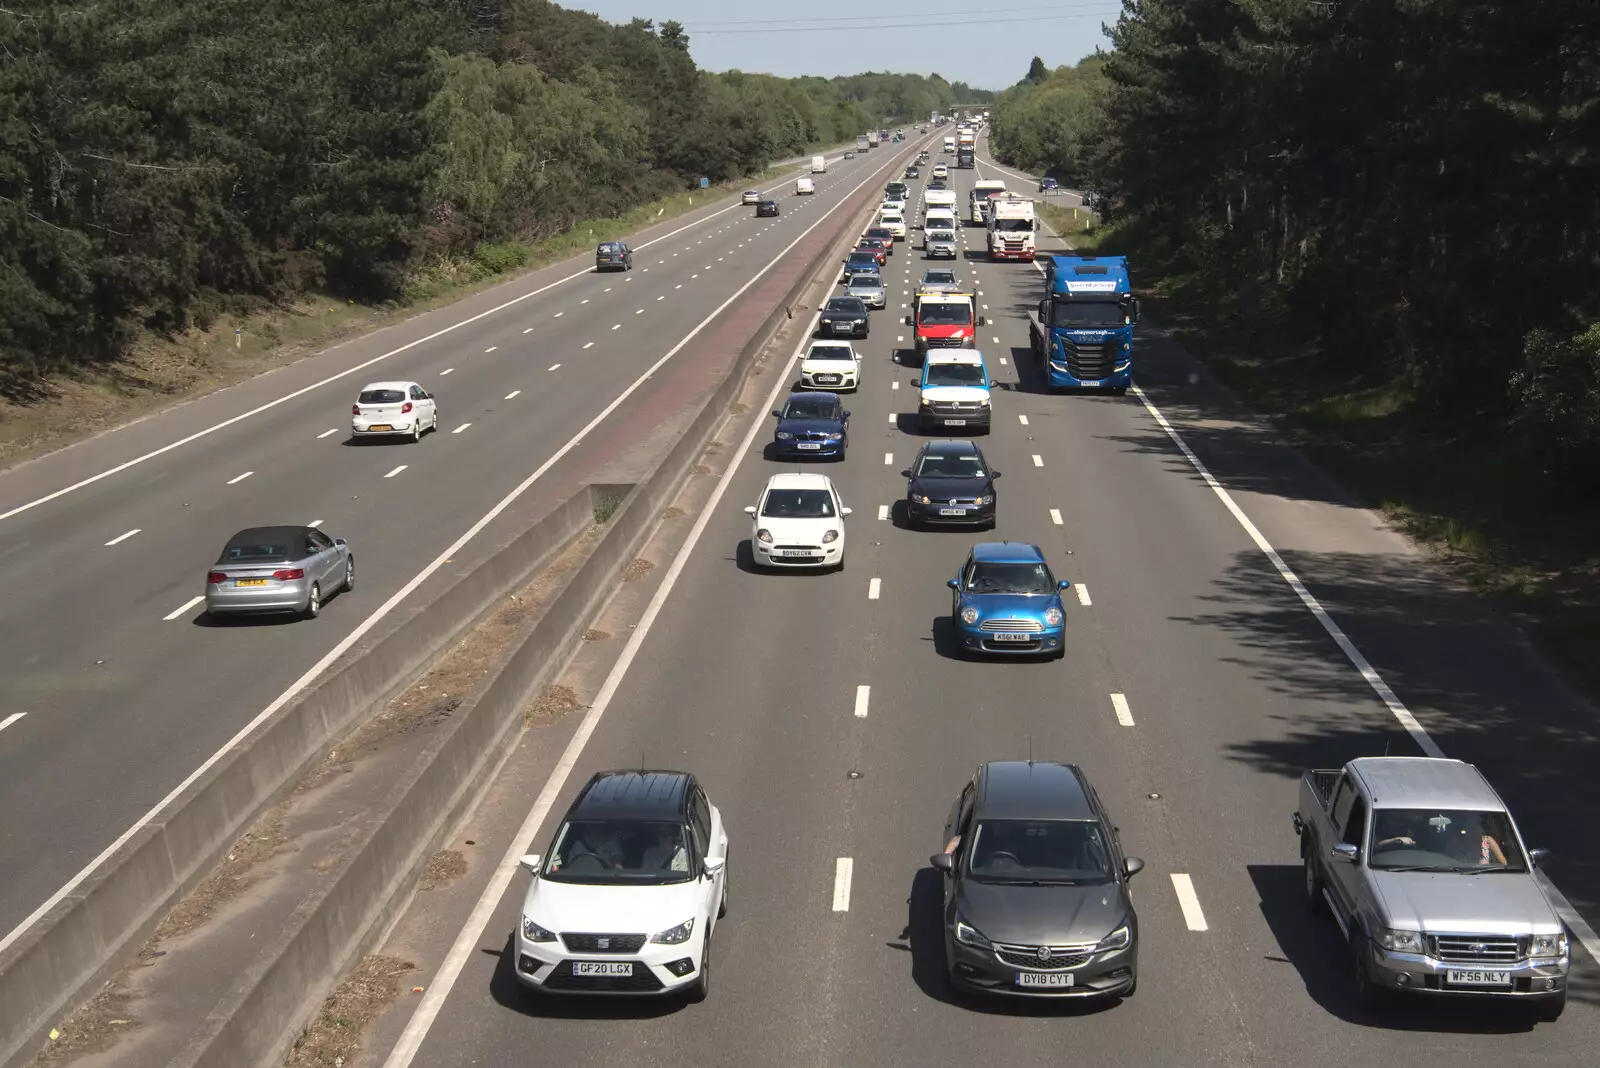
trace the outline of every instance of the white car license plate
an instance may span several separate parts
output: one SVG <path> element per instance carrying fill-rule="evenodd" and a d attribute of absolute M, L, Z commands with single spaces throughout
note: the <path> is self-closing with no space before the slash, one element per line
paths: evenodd
<path fill-rule="evenodd" d="M 947 426 L 962 426 L 966 425 L 968 421 L 964 418 L 946 418 L 943 423 Z"/>
<path fill-rule="evenodd" d="M 817 555 L 814 551 L 806 549 L 781 549 L 777 551 L 777 555 L 787 558 L 799 558 L 812 557 Z"/>
<path fill-rule="evenodd" d="M 573 963 L 573 972 L 575 976 L 620 977 L 631 977 L 633 973 L 633 962 L 592 962 L 578 961 Z"/>
<path fill-rule="evenodd" d="M 1035 635 L 1028 633 L 1011 633 L 1001 632 L 990 635 L 992 640 L 1000 642 L 1030 642 L 1035 640 Z"/>
<path fill-rule="evenodd" d="M 1074 976 L 1070 973 L 1044 973 L 1022 972 L 1017 975 L 1017 985 L 1026 987 L 1071 988 L 1074 984 Z"/>
<path fill-rule="evenodd" d="M 820 450 L 821 446 L 821 443 L 806 442 L 797 443 L 797 448 L 804 450 Z"/>
<path fill-rule="evenodd" d="M 830 374 L 815 375 L 815 381 L 820 384 L 836 384 L 839 380 L 839 376 Z"/>
<path fill-rule="evenodd" d="M 1080 384 L 1084 387 L 1096 387 L 1102 385 L 1102 380 L 1082 380 Z"/>
<path fill-rule="evenodd" d="M 938 512 L 942 516 L 966 516 L 968 510 L 964 508 L 943 508 Z"/>
<path fill-rule="evenodd" d="M 1446 978 L 1448 983 L 1453 986 L 1509 987 L 1513 984 L 1510 971 L 1478 969 L 1474 970 L 1460 969 L 1448 969 Z"/>

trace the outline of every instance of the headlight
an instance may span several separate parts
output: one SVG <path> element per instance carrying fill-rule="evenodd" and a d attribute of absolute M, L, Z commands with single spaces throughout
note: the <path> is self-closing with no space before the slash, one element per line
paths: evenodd
<path fill-rule="evenodd" d="M 925 495 L 918 495 L 914 493 L 910 493 L 910 498 L 913 502 L 925 505 L 931 504 L 931 498 Z"/>
<path fill-rule="evenodd" d="M 842 440 L 843 436 L 842 432 L 829 432 L 824 435 L 825 440 L 830 441 L 837 441 Z"/>
<path fill-rule="evenodd" d="M 540 943 L 556 942 L 557 935 L 539 925 L 529 917 L 525 916 L 522 925 L 523 935 L 528 941 Z"/>
<path fill-rule="evenodd" d="M 1064 617 L 1062 612 L 1059 608 L 1051 607 L 1044 614 L 1044 620 L 1047 625 L 1052 627 L 1061 625 L 1063 621 Z"/>
<path fill-rule="evenodd" d="M 694 919 L 692 918 L 672 928 L 654 935 L 650 939 L 650 943 L 665 944 L 681 944 L 689 938 L 694 926 Z"/>
<path fill-rule="evenodd" d="M 822 544 L 830 544 L 838 539 L 839 533 L 837 530 L 828 530 L 821 539 Z"/>
<path fill-rule="evenodd" d="M 867 324 L 867 320 L 863 319 L 854 320 L 853 325 L 858 326 L 863 326 Z"/>
<path fill-rule="evenodd" d="M 992 505 L 995 501 L 995 496 L 992 494 L 985 494 L 979 500 L 980 505 Z"/>
<path fill-rule="evenodd" d="M 1422 953 L 1422 937 L 1420 933 L 1415 931 L 1388 929 L 1379 929 L 1377 937 L 1378 943 L 1385 949 L 1393 952 L 1414 953 Z"/>
<path fill-rule="evenodd" d="M 793 436 L 790 432 L 777 431 L 775 435 L 776 440 L 791 440 Z"/>
<path fill-rule="evenodd" d="M 1531 943 L 1530 956 L 1536 958 L 1558 958 L 1567 956 L 1569 950 L 1568 937 L 1564 932 L 1559 934 L 1538 934 L 1533 936 Z"/>
<path fill-rule="evenodd" d="M 978 402 L 980 406 L 986 408 L 991 406 L 991 401 L 989 397 L 983 397 Z"/>
<path fill-rule="evenodd" d="M 969 924 L 958 914 L 955 923 L 955 936 L 958 941 L 966 945 L 982 949 L 992 949 L 992 943 L 980 932 Z"/>
<path fill-rule="evenodd" d="M 773 538 L 769 530 L 763 528 L 757 530 L 756 534 L 757 540 L 763 543 L 770 544 L 773 542 Z"/>
<path fill-rule="evenodd" d="M 1131 931 L 1128 925 L 1122 925 L 1101 940 L 1096 948 L 1096 952 L 1118 951 L 1127 948 L 1131 943 Z"/>
<path fill-rule="evenodd" d="M 967 606 L 961 610 L 960 615 L 961 620 L 969 626 L 977 623 L 979 616 L 977 609 L 971 606 Z"/>

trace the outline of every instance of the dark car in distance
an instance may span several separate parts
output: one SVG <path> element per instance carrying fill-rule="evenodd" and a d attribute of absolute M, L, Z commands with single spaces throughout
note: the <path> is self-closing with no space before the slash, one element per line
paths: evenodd
<path fill-rule="evenodd" d="M 904 172 L 904 178 L 909 179 L 918 179 L 920 176 L 920 169 L 917 165 L 907 166 Z"/>
<path fill-rule="evenodd" d="M 932 178 L 928 183 L 927 189 L 932 190 L 946 190 L 948 186 L 947 180 L 942 178 Z"/>
<path fill-rule="evenodd" d="M 1118 830 L 1084 773 L 1074 764 L 1026 760 L 981 764 L 954 804 L 945 825 L 944 851 L 929 858 L 933 867 L 944 874 L 943 917 L 946 965 L 952 986 L 995 995 L 1070 998 L 1121 998 L 1133 995 L 1137 984 L 1138 921 L 1129 890 L 1129 880 L 1145 866 L 1141 859 L 1124 856 Z"/>
<path fill-rule="evenodd" d="M 817 332 L 819 336 L 865 338 L 869 337 L 870 323 L 870 313 L 865 303 L 858 298 L 847 296 L 831 297 L 820 313 Z"/>
<path fill-rule="evenodd" d="M 756 217 L 777 217 L 779 214 L 779 205 L 776 199 L 764 198 L 757 203 L 756 208 Z"/>
<path fill-rule="evenodd" d="M 856 273 L 880 273 L 882 260 L 877 252 L 872 251 L 852 250 L 845 258 L 841 281 L 846 281 Z"/>
<path fill-rule="evenodd" d="M 632 251 L 623 241 L 599 243 L 596 252 L 596 272 L 613 270 L 627 271 L 632 269 Z"/>
<path fill-rule="evenodd" d="M 990 470 L 980 449 L 974 442 L 963 440 L 942 440 L 923 443 L 910 466 L 900 474 L 907 479 L 906 516 L 908 525 L 915 527 L 935 524 L 995 526 L 997 511 L 997 496 L 994 482 L 1001 472 Z"/>
<path fill-rule="evenodd" d="M 781 458 L 824 457 L 843 459 L 847 450 L 849 411 L 843 409 L 839 396 L 833 393 L 813 392 L 798 392 L 790 395 L 784 407 L 771 413 L 778 421 L 774 431 L 773 455 Z"/>

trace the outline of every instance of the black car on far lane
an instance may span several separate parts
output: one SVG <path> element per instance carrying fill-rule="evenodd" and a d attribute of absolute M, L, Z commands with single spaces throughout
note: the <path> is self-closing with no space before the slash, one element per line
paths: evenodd
<path fill-rule="evenodd" d="M 1123 855 L 1118 829 L 1080 768 L 1072 764 L 1027 760 L 981 764 L 952 807 L 944 832 L 945 851 L 929 858 L 933 867 L 944 873 L 943 927 L 949 979 L 959 988 L 1000 995 L 1068 998 L 1131 997 L 1137 985 L 1138 922 L 1129 891 L 1129 879 L 1144 867 L 1143 860 Z"/>
<path fill-rule="evenodd" d="M 990 470 L 980 449 L 974 442 L 963 440 L 943 440 L 923 443 L 910 467 L 900 473 L 907 481 L 906 523 L 913 527 L 936 524 L 995 526 L 997 512 L 997 496 L 994 482 L 1001 472 Z"/>
<path fill-rule="evenodd" d="M 632 250 L 622 241 L 599 243 L 596 252 L 596 272 L 612 270 L 628 271 L 632 269 Z"/>
<path fill-rule="evenodd" d="M 865 338 L 869 337 L 870 313 L 865 303 L 858 298 L 846 296 L 829 298 L 819 317 L 817 335 L 822 336 Z"/>
<path fill-rule="evenodd" d="M 907 179 L 916 179 L 920 177 L 920 168 L 913 164 L 905 169 L 903 177 Z"/>
<path fill-rule="evenodd" d="M 928 183 L 927 188 L 930 190 L 946 190 L 948 186 L 947 180 L 942 178 L 933 178 Z"/>
<path fill-rule="evenodd" d="M 769 198 L 765 198 L 758 202 L 756 208 L 756 217 L 777 217 L 779 214 L 779 206 L 777 200 Z"/>

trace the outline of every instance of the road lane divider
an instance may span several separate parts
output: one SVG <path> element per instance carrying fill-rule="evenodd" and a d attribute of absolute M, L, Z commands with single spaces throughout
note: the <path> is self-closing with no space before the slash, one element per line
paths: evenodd
<path fill-rule="evenodd" d="M 173 621 L 183 616 L 195 607 L 203 602 L 204 596 L 194 596 L 178 608 L 169 613 L 163 617 L 163 621 Z"/>
<path fill-rule="evenodd" d="M 868 596 L 869 600 L 876 600 L 880 599 L 881 587 L 881 579 L 878 577 L 874 577 L 869 581 Z"/>
<path fill-rule="evenodd" d="M 251 471 L 247 471 L 242 474 L 234 478 L 227 481 L 226 485 L 234 485 L 239 483 L 250 477 L 255 472 Z"/>
<path fill-rule="evenodd" d="M 115 546 L 131 538 L 140 533 L 142 528 L 135 528 L 124 533 L 104 543 L 105 547 L 110 547 Z"/>
<path fill-rule="evenodd" d="M 1188 874 L 1172 873 L 1171 879 L 1187 928 L 1192 931 L 1203 932 L 1209 929 L 1191 878 Z"/>
<path fill-rule="evenodd" d="M 338 428 L 332 428 L 317 435 L 317 439 L 320 440 L 339 432 Z"/>
<path fill-rule="evenodd" d="M 451 431 L 452 435 L 462 433 L 473 424 L 470 422 L 464 422 Z"/>
<path fill-rule="evenodd" d="M 870 685 L 859 685 L 856 689 L 853 711 L 855 718 L 867 718 L 870 698 Z"/>
<path fill-rule="evenodd" d="M 408 468 L 408 465 L 398 465 L 383 476 L 386 479 L 394 478 Z"/>
<path fill-rule="evenodd" d="M 1074 586 L 1080 606 L 1090 607 L 1093 603 L 1089 592 L 1085 584 L 1075 582 Z"/>
<path fill-rule="evenodd" d="M 1059 509 L 1052 507 L 1049 511 L 1049 515 L 1053 524 L 1059 526 L 1064 524 L 1063 518 Z"/>
<path fill-rule="evenodd" d="M 836 860 L 835 876 L 832 899 L 832 912 L 848 912 L 850 904 L 851 887 L 853 876 L 853 858 L 841 857 Z"/>
<path fill-rule="evenodd" d="M 1131 727 L 1135 725 L 1130 706 L 1124 693 L 1111 693 L 1110 698 L 1116 719 L 1119 724 L 1126 727 Z"/>
<path fill-rule="evenodd" d="M 890 505 L 880 505 L 878 509 L 878 521 L 887 521 L 890 517 Z"/>
<path fill-rule="evenodd" d="M 1043 462 L 1042 457 L 1038 454 L 1033 454 L 1031 458 L 1034 466 L 1037 468 L 1043 467 Z"/>

